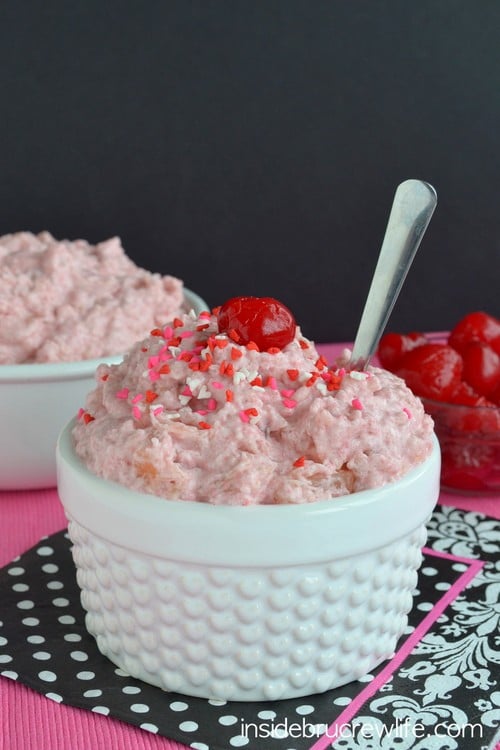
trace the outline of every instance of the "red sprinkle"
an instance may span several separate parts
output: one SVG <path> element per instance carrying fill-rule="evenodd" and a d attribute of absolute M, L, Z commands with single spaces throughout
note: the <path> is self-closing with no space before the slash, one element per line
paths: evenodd
<path fill-rule="evenodd" d="M 147 403 L 151 403 L 158 398 L 158 394 L 155 392 L 151 390 L 146 390 L 145 394 L 145 398 Z"/>
<path fill-rule="evenodd" d="M 262 379 L 260 376 L 256 376 L 251 382 L 250 380 L 250 385 L 253 386 L 258 386 L 262 387 Z"/>
<path fill-rule="evenodd" d="M 300 456 L 295 462 L 294 460 L 293 466 L 299 468 L 304 466 L 305 464 L 305 456 Z"/>
<path fill-rule="evenodd" d="M 249 422 L 251 417 L 257 417 L 258 415 L 258 411 L 256 408 L 252 407 L 240 411 L 240 419 L 244 422 Z"/>
<path fill-rule="evenodd" d="M 321 355 L 317 360 L 315 364 L 318 370 L 323 370 L 326 366 L 327 368 L 327 361 L 323 355 Z"/>
<path fill-rule="evenodd" d="M 221 308 L 221 306 L 217 306 L 217 307 L 212 308 L 212 314 L 216 317 Z M 207 313 L 201 313 L 199 317 L 203 316 L 206 317 Z"/>
<path fill-rule="evenodd" d="M 234 396 L 234 394 L 232 390 L 229 389 L 225 391 L 226 401 L 229 402 L 233 402 Z"/>
<path fill-rule="evenodd" d="M 338 390 L 340 389 L 342 381 L 342 377 L 330 371 L 330 376 L 327 383 L 327 388 L 329 391 Z"/>
<path fill-rule="evenodd" d="M 246 345 L 247 350 L 260 352 L 260 349 L 257 344 L 253 341 L 249 341 Z"/>
<path fill-rule="evenodd" d="M 159 374 L 169 374 L 170 372 L 170 366 L 167 364 L 163 364 L 159 370 Z"/>
<path fill-rule="evenodd" d="M 211 425 L 208 423 L 204 421 L 200 421 L 197 426 L 201 429 L 208 430 L 206 429 L 211 429 Z"/>
<path fill-rule="evenodd" d="M 231 339 L 237 343 L 240 341 L 240 336 L 235 329 L 231 329 L 228 334 L 228 335 Z"/>
<path fill-rule="evenodd" d="M 298 369 L 290 369 L 286 371 L 288 372 L 287 373 L 290 379 L 290 380 L 295 381 L 298 379 L 299 373 Z"/>
<path fill-rule="evenodd" d="M 276 347 L 271 347 L 267 349 L 267 353 L 272 354 L 277 354 L 281 352 L 282 351 L 280 348 Z"/>
<path fill-rule="evenodd" d="M 101 377 L 101 381 L 106 382 L 108 380 L 109 376 L 109 374 L 106 374 Z"/>
<path fill-rule="evenodd" d="M 304 340 L 299 340 L 299 344 L 302 349 L 304 349 L 304 350 L 309 348 L 309 344 Z"/>
<path fill-rule="evenodd" d="M 361 402 L 358 398 L 354 398 L 353 400 L 352 398 L 351 405 L 352 407 L 357 410 L 363 410 L 363 406 Z"/>
<path fill-rule="evenodd" d="M 162 331 L 158 328 L 155 328 L 150 331 L 150 335 L 159 337 L 163 335 Z"/>
<path fill-rule="evenodd" d="M 205 330 L 210 327 L 208 326 L 211 324 L 206 323 L 204 324 L 199 325 L 196 327 L 196 331 L 201 331 Z"/>
<path fill-rule="evenodd" d="M 231 350 L 231 358 L 233 361 L 238 359 L 242 357 L 243 355 L 243 353 L 239 350 L 234 347 L 232 347 Z"/>
<path fill-rule="evenodd" d="M 174 329 L 177 328 L 183 327 L 183 321 L 176 317 L 175 317 L 173 321 L 173 325 Z"/>
<path fill-rule="evenodd" d="M 95 420 L 95 417 L 90 414 L 91 413 L 86 412 L 82 415 L 83 421 L 86 423 L 84 424 L 89 424 L 90 422 Z"/>

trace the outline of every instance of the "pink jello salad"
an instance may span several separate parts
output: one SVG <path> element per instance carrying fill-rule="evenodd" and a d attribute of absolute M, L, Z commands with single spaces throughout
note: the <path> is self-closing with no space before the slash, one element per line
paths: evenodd
<path fill-rule="evenodd" d="M 20 232 L 0 236 L 0 364 L 10 364 L 73 361 L 121 354 L 153 327 L 175 317 L 183 306 L 183 283 L 173 276 L 162 276 L 137 267 L 126 255 L 117 237 L 92 245 L 84 240 L 57 240 L 48 232 L 39 233 Z"/>
<path fill-rule="evenodd" d="M 331 366 L 296 326 L 288 344 L 261 352 L 253 340 L 243 343 L 235 330 L 220 331 L 216 313 L 181 314 L 171 324 L 154 329 L 149 337 L 134 345 L 120 365 L 101 365 L 96 372 L 97 385 L 79 414 L 73 432 L 77 454 L 94 474 L 161 498 L 233 505 L 304 503 L 327 499 L 383 485 L 398 479 L 429 456 L 432 449 L 433 424 L 420 403 L 399 377 L 373 366 L 365 372 L 348 371 L 348 351 L 341 362 Z"/>

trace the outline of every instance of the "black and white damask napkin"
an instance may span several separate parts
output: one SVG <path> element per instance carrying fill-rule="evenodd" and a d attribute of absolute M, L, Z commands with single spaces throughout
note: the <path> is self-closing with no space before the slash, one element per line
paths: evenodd
<path fill-rule="evenodd" d="M 500 710 L 500 521 L 479 514 L 438 506 L 429 524 L 429 540 L 407 632 L 401 637 L 395 657 L 359 681 L 324 694 L 283 701 L 247 704 L 204 700 L 166 692 L 128 676 L 100 654 L 92 637 L 87 633 L 67 535 L 63 531 L 46 538 L 0 571 L 0 674 L 23 683 L 55 701 L 107 715 L 180 742 L 196 750 L 224 750 L 243 747 L 252 750 L 367 750 L 490 750 L 499 738 Z"/>

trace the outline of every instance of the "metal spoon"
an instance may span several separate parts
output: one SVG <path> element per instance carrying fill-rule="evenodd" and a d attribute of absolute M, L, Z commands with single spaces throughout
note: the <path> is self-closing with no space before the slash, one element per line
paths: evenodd
<path fill-rule="evenodd" d="M 351 370 L 365 370 L 376 349 L 407 274 L 436 206 L 437 196 L 435 189 L 428 183 L 417 180 L 407 180 L 399 185 L 396 191 L 379 257 L 356 336 L 349 366 Z"/>

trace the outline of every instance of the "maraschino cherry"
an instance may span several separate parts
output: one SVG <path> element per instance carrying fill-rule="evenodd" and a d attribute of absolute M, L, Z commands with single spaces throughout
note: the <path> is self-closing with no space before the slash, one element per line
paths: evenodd
<path fill-rule="evenodd" d="M 282 349 L 294 339 L 296 328 L 296 321 L 290 310 L 282 302 L 270 297 L 239 296 L 230 299 L 223 304 L 217 314 L 219 332 L 229 334 L 238 344 L 246 345 L 253 341 L 262 352 L 273 348 Z"/>

